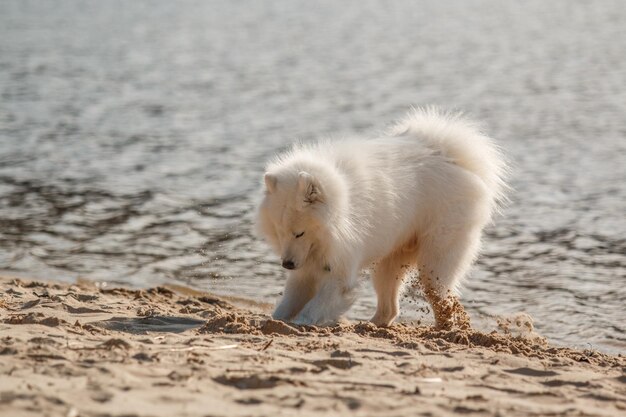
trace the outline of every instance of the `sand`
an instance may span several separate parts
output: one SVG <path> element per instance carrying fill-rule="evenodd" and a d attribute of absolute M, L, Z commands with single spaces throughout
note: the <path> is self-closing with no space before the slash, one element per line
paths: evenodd
<path fill-rule="evenodd" d="M 99 288 L 86 281 L 73 285 L 0 277 L 0 416 L 227 416 L 332 415 L 438 416 L 453 415 L 492 416 L 626 416 L 626 357 L 552 346 L 532 331 L 532 323 L 520 317 L 517 323 L 502 323 L 502 332 L 483 333 L 471 330 L 437 331 L 431 327 L 400 324 L 380 329 L 368 323 L 344 323 L 326 328 L 295 326 L 268 319 L 269 306 L 236 299 L 225 299 L 179 287 L 160 287 L 147 290 Z M 511 334 L 510 326 L 528 327 L 524 336 Z"/>

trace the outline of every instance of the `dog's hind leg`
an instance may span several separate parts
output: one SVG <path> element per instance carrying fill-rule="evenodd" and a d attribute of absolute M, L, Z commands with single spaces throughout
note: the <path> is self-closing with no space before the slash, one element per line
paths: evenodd
<path fill-rule="evenodd" d="M 408 269 L 414 265 L 416 260 L 415 247 L 407 248 L 395 252 L 379 261 L 373 272 L 373 283 L 377 296 L 377 309 L 375 315 L 369 320 L 378 326 L 387 327 L 394 321 L 398 314 L 399 310 L 399 294 L 402 283 Z"/>
<path fill-rule="evenodd" d="M 312 276 L 296 272 L 290 274 L 287 280 L 282 298 L 273 312 L 272 317 L 277 320 L 289 320 L 298 314 L 302 309 L 313 297 L 316 291 L 316 283 Z"/>
<path fill-rule="evenodd" d="M 418 254 L 418 264 L 420 281 L 425 295 L 432 307 L 437 327 L 447 329 L 455 325 L 465 329 L 470 326 L 469 317 L 460 303 L 457 294 L 457 286 L 469 269 L 478 251 L 480 244 L 480 227 L 467 230 L 461 230 L 453 234 L 445 234 L 445 238 L 440 235 L 424 240 Z"/>

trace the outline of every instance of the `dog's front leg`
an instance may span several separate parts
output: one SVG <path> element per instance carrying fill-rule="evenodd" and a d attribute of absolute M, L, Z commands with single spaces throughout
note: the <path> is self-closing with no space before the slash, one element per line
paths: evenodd
<path fill-rule="evenodd" d="M 298 271 L 291 272 L 287 280 L 282 298 L 273 312 L 272 317 L 277 320 L 289 320 L 299 313 L 302 309 L 313 297 L 315 293 L 315 282 L 312 276 L 308 274 L 304 274 Z"/>
<path fill-rule="evenodd" d="M 311 325 L 326 325 L 335 323 L 343 313 L 347 311 L 354 301 L 355 295 L 355 284 L 356 280 L 345 280 L 334 277 L 328 277 L 321 283 L 321 287 L 314 297 L 310 300 L 293 320 L 294 324 Z"/>

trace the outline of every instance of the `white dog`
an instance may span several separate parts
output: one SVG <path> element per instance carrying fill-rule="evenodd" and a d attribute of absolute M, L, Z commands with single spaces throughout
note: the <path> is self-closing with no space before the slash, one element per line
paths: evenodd
<path fill-rule="evenodd" d="M 264 178 L 266 193 L 258 212 L 258 230 L 282 259 L 282 266 L 290 271 L 282 299 L 273 313 L 274 318 L 301 324 L 329 324 L 335 322 L 352 305 L 358 274 L 362 269 L 371 267 L 374 287 L 377 294 L 377 310 L 371 321 L 380 326 L 389 326 L 399 313 L 399 294 L 407 267 L 419 269 L 419 281 L 433 309 L 438 327 L 448 327 L 467 317 L 455 296 L 459 283 L 477 256 L 482 230 L 503 198 L 505 164 L 492 140 L 479 132 L 475 125 L 458 115 L 446 114 L 434 109 L 413 110 L 404 120 L 395 125 L 386 136 L 372 139 L 349 139 L 296 146 L 269 163 Z"/>

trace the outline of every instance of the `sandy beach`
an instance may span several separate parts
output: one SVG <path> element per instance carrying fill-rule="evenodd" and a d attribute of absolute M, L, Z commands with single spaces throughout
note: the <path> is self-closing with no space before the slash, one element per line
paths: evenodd
<path fill-rule="evenodd" d="M 73 285 L 51 282 L 40 282 L 4 277 L 0 281 L 0 414 L 4 416 L 157 416 L 404 415 L 555 416 L 617 416 L 626 413 L 626 357 L 551 346 L 531 331 L 525 337 L 493 332 L 488 334 L 474 331 L 437 331 L 432 328 L 399 324 L 385 330 L 361 321 L 324 328 L 294 326 L 268 319 L 269 306 L 238 299 L 225 299 L 181 287 L 160 287 L 144 290 L 100 287 L 86 281 Z"/>

